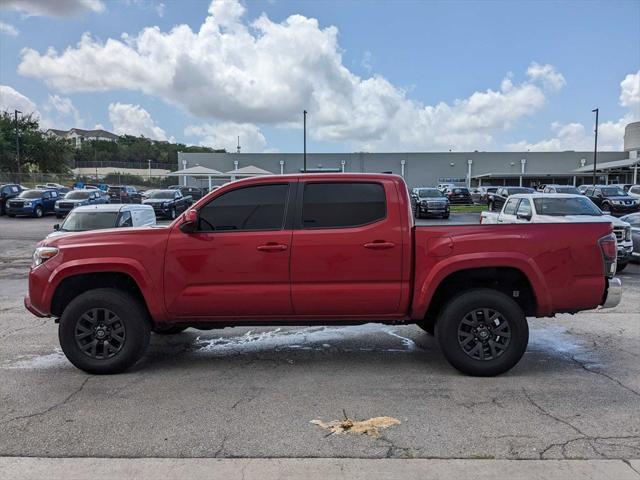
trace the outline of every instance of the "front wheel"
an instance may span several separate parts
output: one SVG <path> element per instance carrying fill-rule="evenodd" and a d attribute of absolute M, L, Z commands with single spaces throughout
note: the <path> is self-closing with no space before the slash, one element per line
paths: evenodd
<path fill-rule="evenodd" d="M 438 342 L 445 357 L 454 367 L 463 373 L 475 376 L 493 376 L 506 372 L 518 363 L 527 348 L 528 340 L 528 325 L 524 313 L 518 304 L 504 293 L 491 289 L 474 289 L 461 294 L 452 300 L 442 311 L 437 321 L 435 331 Z"/>
<path fill-rule="evenodd" d="M 42 218 L 44 214 L 43 210 L 41 206 L 37 206 L 34 212 L 34 216 L 37 218 Z"/>
<path fill-rule="evenodd" d="M 148 345 L 150 337 L 150 328 L 145 309 L 136 299 L 127 293 L 117 289 L 103 288 L 88 291 L 76 297 L 65 309 L 60 319 L 59 330 L 59 340 L 64 353 L 71 363 L 80 369 L 92 374 L 110 374 L 122 372 L 137 362 L 143 355 Z"/>
<path fill-rule="evenodd" d="M 601 209 L 603 212 L 608 214 L 611 213 L 611 208 L 609 204 L 607 203 L 603 203 L 601 207 Z"/>
<path fill-rule="evenodd" d="M 176 211 L 175 207 L 172 207 L 169 214 L 169 218 L 172 220 L 174 220 L 176 217 Z"/>

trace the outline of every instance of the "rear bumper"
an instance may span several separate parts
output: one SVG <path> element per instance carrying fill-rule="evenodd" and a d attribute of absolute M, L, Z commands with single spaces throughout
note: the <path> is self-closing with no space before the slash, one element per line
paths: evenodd
<path fill-rule="evenodd" d="M 602 308 L 611 308 L 616 306 L 620 303 L 622 295 L 622 285 L 620 279 L 616 277 L 612 277 L 614 278 L 608 279 L 607 289 L 604 296 L 603 302 L 601 305 Z"/>

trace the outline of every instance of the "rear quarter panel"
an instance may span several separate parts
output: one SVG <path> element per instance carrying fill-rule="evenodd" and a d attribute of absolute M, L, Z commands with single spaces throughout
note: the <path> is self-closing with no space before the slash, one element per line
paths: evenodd
<path fill-rule="evenodd" d="M 526 275 L 533 289 L 537 304 L 537 316 L 547 316 L 564 311 L 575 311 L 595 308 L 600 304 L 605 288 L 604 268 L 597 240 L 611 232 L 611 225 L 607 223 L 574 223 L 570 224 L 545 224 L 471 225 L 420 227 L 414 228 L 415 254 L 415 282 L 411 316 L 415 319 L 423 318 L 432 297 L 440 283 L 450 274 L 462 270 L 487 267 L 507 267 L 516 268 Z"/>

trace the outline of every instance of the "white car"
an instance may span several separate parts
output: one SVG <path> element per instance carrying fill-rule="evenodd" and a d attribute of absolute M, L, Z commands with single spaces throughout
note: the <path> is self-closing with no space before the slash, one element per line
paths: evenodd
<path fill-rule="evenodd" d="M 491 212 L 485 211 L 481 213 L 480 224 L 543 223 L 569 223 L 606 222 L 613 224 L 613 229 L 617 240 L 618 252 L 618 271 L 623 270 L 632 257 L 633 245 L 631 228 L 630 224 L 610 215 L 605 215 L 587 196 L 572 194 L 556 194 L 533 193 L 529 194 L 517 194 L 509 196 L 501 212 Z"/>
<path fill-rule="evenodd" d="M 628 195 L 632 197 L 634 197 L 640 199 L 640 185 L 632 185 L 627 192 Z"/>
<path fill-rule="evenodd" d="M 47 238 L 78 232 L 93 230 L 128 227 L 136 227 L 156 225 L 156 217 L 153 209 L 150 205 L 132 204 L 98 204 L 78 207 L 72 210 L 61 225 L 54 225 L 54 232 L 50 233 Z"/>

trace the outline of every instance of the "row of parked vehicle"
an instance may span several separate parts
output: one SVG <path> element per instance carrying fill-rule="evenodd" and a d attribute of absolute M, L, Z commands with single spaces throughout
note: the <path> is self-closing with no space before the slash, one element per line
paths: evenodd
<path fill-rule="evenodd" d="M 104 185 L 76 185 L 75 189 L 53 183 L 38 185 L 33 190 L 18 184 L 10 184 L 0 185 L 0 215 L 6 214 L 11 217 L 22 216 L 27 216 L 39 218 L 49 214 L 55 214 L 57 218 L 62 218 L 78 207 L 92 206 L 111 204 L 137 204 L 148 205 L 155 213 L 157 217 L 173 219 L 206 193 L 201 189 L 194 187 L 187 187 L 176 185 L 163 189 L 144 190 L 140 191 L 133 186 L 123 185 L 110 186 Z M 103 209 L 108 212 L 113 209 Z"/>

